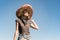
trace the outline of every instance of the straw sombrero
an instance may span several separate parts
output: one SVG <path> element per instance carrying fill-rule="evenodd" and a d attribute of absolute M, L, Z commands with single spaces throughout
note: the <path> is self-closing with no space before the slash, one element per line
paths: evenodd
<path fill-rule="evenodd" d="M 31 19 L 33 12 L 32 6 L 28 4 L 26 4 L 21 7 L 16 11 L 16 15 L 18 18 L 24 14 L 22 12 L 25 10 L 27 10 Z"/>

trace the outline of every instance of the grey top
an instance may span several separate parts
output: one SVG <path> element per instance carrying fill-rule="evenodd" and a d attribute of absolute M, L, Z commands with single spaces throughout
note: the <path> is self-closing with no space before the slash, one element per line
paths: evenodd
<path fill-rule="evenodd" d="M 27 20 L 23 20 L 23 22 L 21 19 L 17 19 L 16 22 L 20 23 L 18 25 L 18 29 L 20 34 L 28 34 L 26 35 L 30 34 L 29 29 L 30 25 L 31 27 L 30 23 L 31 25 L 31 20 L 25 21 Z"/>

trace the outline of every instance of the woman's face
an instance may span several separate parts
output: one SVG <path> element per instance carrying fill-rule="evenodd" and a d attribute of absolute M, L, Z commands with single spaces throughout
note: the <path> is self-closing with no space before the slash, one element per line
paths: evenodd
<path fill-rule="evenodd" d="M 23 14 L 22 19 L 28 20 L 28 15 L 29 17 L 28 11 L 24 11 Z"/>

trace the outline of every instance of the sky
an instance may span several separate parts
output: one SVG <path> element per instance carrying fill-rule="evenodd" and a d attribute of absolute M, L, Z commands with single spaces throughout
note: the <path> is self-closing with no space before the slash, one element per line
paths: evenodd
<path fill-rule="evenodd" d="M 33 16 L 32 17 L 37 24 L 39 28 L 38 30 L 33 30 L 35 29 L 30 28 L 31 38 L 31 40 L 60 40 L 60 1 L 58 0 L 0 0 L 0 40 L 13 40 L 15 29 L 16 28 L 15 21 L 17 19 L 16 14 L 16 10 L 22 6 L 22 5 L 26 4 L 30 4 L 33 8 Z"/>

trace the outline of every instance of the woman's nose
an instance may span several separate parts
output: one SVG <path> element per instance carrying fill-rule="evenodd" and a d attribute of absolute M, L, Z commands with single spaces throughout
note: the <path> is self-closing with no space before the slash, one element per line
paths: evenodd
<path fill-rule="evenodd" d="M 23 14 L 26 16 L 28 16 L 28 13 Z"/>

